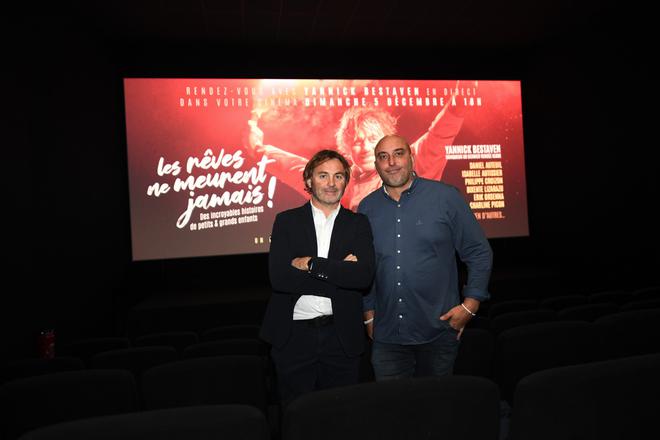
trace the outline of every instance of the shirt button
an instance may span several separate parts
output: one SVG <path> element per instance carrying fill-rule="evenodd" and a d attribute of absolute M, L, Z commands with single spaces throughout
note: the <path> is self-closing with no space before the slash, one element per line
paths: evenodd
<path fill-rule="evenodd" d="M 397 253 L 400 253 L 402 251 L 398 250 L 397 249 Z"/>
<path fill-rule="evenodd" d="M 398 298 L 398 302 L 402 302 L 402 298 Z"/>
<path fill-rule="evenodd" d="M 400 270 L 400 266 L 396 266 L 396 269 L 399 270 Z"/>
<path fill-rule="evenodd" d="M 401 282 L 397 282 L 397 285 L 400 286 L 401 284 Z"/>
<path fill-rule="evenodd" d="M 400 319 L 404 318 L 403 317 L 403 315 L 399 314 L 398 317 Z"/>
<path fill-rule="evenodd" d="M 397 234 L 397 236 L 399 239 L 401 235 L 399 234 Z"/>
<path fill-rule="evenodd" d="M 402 206 L 399 204 L 397 204 L 397 207 L 399 208 Z"/>
<path fill-rule="evenodd" d="M 397 219 L 397 222 L 400 222 L 400 219 Z"/>

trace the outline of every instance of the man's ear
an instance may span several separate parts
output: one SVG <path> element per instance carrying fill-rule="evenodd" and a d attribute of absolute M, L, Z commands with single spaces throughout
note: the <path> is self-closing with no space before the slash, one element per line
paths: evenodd
<path fill-rule="evenodd" d="M 310 191 L 312 186 L 311 183 L 311 178 L 305 181 L 306 186 Z"/>

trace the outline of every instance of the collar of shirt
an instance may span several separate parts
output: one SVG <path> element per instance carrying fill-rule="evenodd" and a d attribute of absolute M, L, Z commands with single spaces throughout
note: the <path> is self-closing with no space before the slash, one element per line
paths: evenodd
<path fill-rule="evenodd" d="M 333 227 L 336 218 L 341 207 L 339 204 L 336 209 L 335 208 L 327 218 L 324 212 L 311 203 L 313 217 L 317 242 L 318 257 L 327 258 L 329 250 Z"/>
<path fill-rule="evenodd" d="M 337 206 L 331 213 L 327 218 L 325 214 L 322 210 L 318 208 L 310 201 L 310 205 L 312 209 L 313 218 L 316 226 L 318 221 L 324 224 L 330 223 L 334 223 L 334 221 L 341 207 L 341 204 L 338 204 Z"/>
<path fill-rule="evenodd" d="M 416 186 L 417 182 L 417 176 L 415 172 L 412 173 L 412 178 L 407 188 L 401 193 L 405 192 L 412 193 L 415 186 Z M 387 197 L 391 199 L 391 197 L 389 193 L 385 184 L 382 185 L 382 186 L 384 193 Z"/>

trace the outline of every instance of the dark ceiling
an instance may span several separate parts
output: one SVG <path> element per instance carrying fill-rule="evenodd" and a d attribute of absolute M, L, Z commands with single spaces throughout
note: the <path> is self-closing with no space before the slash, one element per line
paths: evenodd
<path fill-rule="evenodd" d="M 205 0 L 187 1 L 183 0 L 153 1 L 138 2 L 114 1 L 77 9 L 80 15 L 90 17 L 90 24 L 108 37 L 135 40 L 161 40 L 231 42 L 237 44 L 336 44 L 358 42 L 365 44 L 446 44 L 450 41 L 460 42 L 465 45 L 486 44 L 505 46 L 535 43 L 576 31 L 582 25 L 606 11 L 607 7 L 594 7 L 593 2 L 515 0 L 507 2 L 472 0 L 446 2 L 387 0 L 283 0 L 257 1 L 244 0 L 222 1 Z"/>
<path fill-rule="evenodd" d="M 523 48 L 563 41 L 609 39 L 626 39 L 631 33 L 638 34 L 644 30 L 644 23 L 633 24 L 630 15 L 639 13 L 631 2 L 621 5 L 615 0 L 513 0 L 503 1 L 471 0 L 441 1 L 395 0 L 152 0 L 139 1 L 116 0 L 104 2 L 78 1 L 30 10 L 28 5 L 22 30 L 42 26 L 35 17 L 46 18 L 53 26 L 72 27 L 111 44 L 179 44 L 202 43 L 206 45 L 254 46 L 258 45 L 315 46 L 376 46 L 381 47 L 422 46 L 472 48 Z M 651 18 L 641 14 L 641 20 L 650 22 Z"/>
<path fill-rule="evenodd" d="M 221 75 L 294 76 L 321 75 L 337 77 L 387 74 L 391 77 L 414 76 L 440 70 L 443 75 L 469 77 L 473 75 L 495 79 L 521 78 L 532 57 L 569 51 L 575 60 L 596 50 L 600 59 L 609 59 L 611 50 L 626 56 L 636 56 L 651 48 L 654 15 L 637 6 L 638 0 L 505 0 L 501 1 L 479 0 L 434 1 L 412 0 L 150 0 L 137 1 L 121 0 L 95 2 L 76 0 L 39 7 L 24 4 L 17 20 L 10 20 L 10 33 L 24 35 L 26 41 L 36 43 L 35 50 L 56 59 L 69 43 L 87 44 L 90 52 L 106 57 L 126 75 Z M 20 51 L 21 58 L 32 51 Z"/>

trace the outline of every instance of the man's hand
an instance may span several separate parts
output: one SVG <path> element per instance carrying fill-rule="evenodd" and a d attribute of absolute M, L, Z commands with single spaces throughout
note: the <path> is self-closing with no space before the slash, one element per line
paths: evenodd
<path fill-rule="evenodd" d="M 313 257 L 307 256 L 303 257 L 298 257 L 294 258 L 291 262 L 291 265 L 297 269 L 304 271 L 308 271 L 308 264 L 309 260 Z"/>
<path fill-rule="evenodd" d="M 458 332 L 457 339 L 460 339 L 461 336 L 466 324 L 470 321 L 471 315 L 465 311 L 461 305 L 458 305 L 449 310 L 448 312 L 443 315 L 439 317 L 440 320 L 447 321 L 450 326 Z"/>
<path fill-rule="evenodd" d="M 357 262 L 358 260 L 356 256 L 352 254 L 348 254 L 344 259 L 344 261 L 348 261 Z"/>

